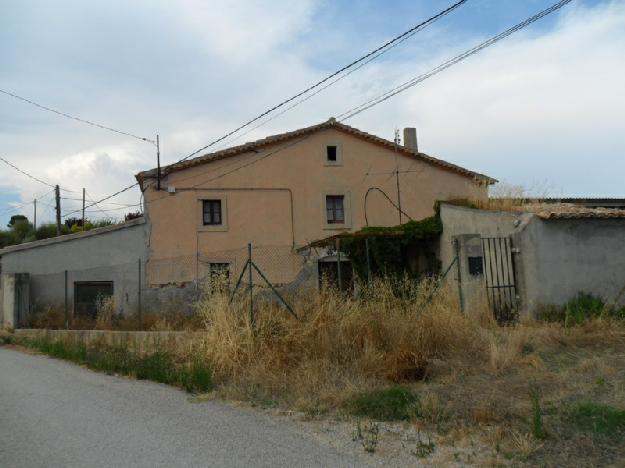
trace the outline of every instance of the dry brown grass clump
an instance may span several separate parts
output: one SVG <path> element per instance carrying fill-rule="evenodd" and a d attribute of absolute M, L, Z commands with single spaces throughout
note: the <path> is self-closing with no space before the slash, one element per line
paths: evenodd
<path fill-rule="evenodd" d="M 432 372 L 431 361 L 436 360 L 468 363 L 473 360 L 482 360 L 488 351 L 488 341 L 477 321 L 459 311 L 454 295 L 443 289 L 435 293 L 432 283 L 404 284 L 400 295 L 390 282 L 379 281 L 357 299 L 329 291 L 296 300 L 294 309 L 300 319 L 295 319 L 275 304 L 259 300 L 256 309 L 256 328 L 251 327 L 248 316 L 249 302 L 236 300 L 230 305 L 227 296 L 213 295 L 205 299 L 199 309 L 206 322 L 205 350 L 214 370 L 216 382 L 222 383 L 225 390 L 239 397 L 266 400 L 285 400 L 302 406 L 311 405 L 332 406 L 357 389 L 370 388 L 385 382 L 420 381 Z"/>

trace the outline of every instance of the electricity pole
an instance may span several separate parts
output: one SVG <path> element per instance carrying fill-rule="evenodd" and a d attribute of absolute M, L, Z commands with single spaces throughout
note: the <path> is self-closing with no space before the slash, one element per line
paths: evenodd
<path fill-rule="evenodd" d="M 37 228 L 37 201 L 38 200 L 34 199 L 34 208 L 33 225 L 35 232 Z"/>
<path fill-rule="evenodd" d="M 60 195 L 60 189 L 59 185 L 56 185 L 55 188 L 56 211 L 56 218 L 57 236 L 61 236 L 61 216 Z"/>
<path fill-rule="evenodd" d="M 397 148 L 400 143 L 399 129 L 395 129 L 395 137 L 394 141 L 395 145 L 395 159 L 396 163 L 395 174 L 396 178 L 397 196 L 398 205 L 399 219 L 399 224 L 401 225 L 403 221 L 402 219 L 401 198 L 400 193 L 399 170 L 399 164 L 397 156 Z"/>
<path fill-rule="evenodd" d="M 159 136 L 157 133 L 156 138 L 157 159 L 157 190 L 160 191 L 161 187 L 161 176 L 160 155 L 160 145 Z"/>
<path fill-rule="evenodd" d="M 82 191 L 82 221 L 81 230 L 84 231 L 85 231 L 85 188 L 83 188 Z"/>

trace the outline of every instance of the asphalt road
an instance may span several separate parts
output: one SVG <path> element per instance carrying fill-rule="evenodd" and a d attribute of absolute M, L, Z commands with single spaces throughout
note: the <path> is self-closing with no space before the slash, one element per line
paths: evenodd
<path fill-rule="evenodd" d="M 338 452 L 299 432 L 290 424 L 248 411 L 232 408 L 218 401 L 192 403 L 184 392 L 163 385 L 95 373 L 72 364 L 42 356 L 35 356 L 0 347 L 0 466 L 8 468 L 29 467 L 218 467 L 266 466 L 270 467 L 317 466 L 331 467 L 360 466 L 361 462 Z"/>

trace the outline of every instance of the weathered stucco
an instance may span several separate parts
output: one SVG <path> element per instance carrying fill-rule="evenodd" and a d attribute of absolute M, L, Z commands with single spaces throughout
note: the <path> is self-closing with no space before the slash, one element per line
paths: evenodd
<path fill-rule="evenodd" d="M 294 257 L 293 249 L 344 230 L 355 231 L 367 225 L 399 225 L 399 213 L 378 189 L 386 193 L 393 202 L 397 203 L 397 182 L 393 172 L 398 166 L 402 210 L 415 220 L 432 215 L 435 201 L 457 198 L 486 199 L 487 187 L 472 177 L 410 156 L 340 130 L 330 128 L 318 131 L 296 143 L 289 141 L 171 173 L 162 182 L 162 190 L 157 192 L 153 178 L 143 182 L 147 216 L 151 225 L 149 247 L 148 279 L 152 283 L 184 281 L 199 273 L 191 268 L 173 272 L 174 277 L 164 278 L 159 265 L 171 258 L 199 258 L 207 260 L 237 258 L 237 263 L 244 261 L 246 244 L 251 241 L 256 246 L 278 246 Z M 200 200 L 209 198 L 224 199 L 226 227 L 222 229 L 207 229 L 201 225 Z M 345 195 L 346 223 L 340 226 L 328 226 L 325 222 L 325 195 Z M 341 164 L 327 164 L 326 159 L 326 145 L 338 145 Z M 167 193 L 167 187 L 175 187 L 175 193 Z M 198 271 L 203 266 L 198 262 Z"/>
<path fill-rule="evenodd" d="M 26 273 L 30 274 L 30 295 L 32 307 L 51 305 L 63 308 L 65 299 L 65 270 L 68 270 L 68 293 L 69 311 L 73 311 L 74 281 L 114 281 L 114 297 L 118 312 L 123 313 L 134 312 L 137 307 L 138 293 L 138 265 L 139 259 L 144 264 L 147 257 L 147 226 L 142 218 L 124 224 L 98 229 L 82 234 L 69 235 L 10 247 L 0 250 L 0 260 L 3 274 Z"/>
<path fill-rule="evenodd" d="M 441 204 L 441 219 L 443 223 L 443 234 L 441 238 L 441 254 L 443 265 L 449 264 L 454 258 L 453 240 L 457 237 L 474 234 L 484 237 L 509 237 L 515 250 L 512 254 L 520 312 L 526 315 L 535 315 L 545 305 L 563 305 L 581 292 L 587 292 L 601 297 L 609 303 L 625 304 L 625 219 L 604 219 L 598 218 L 545 220 L 531 213 L 478 210 L 446 204 Z M 461 255 L 460 260 L 465 271 L 466 257 Z M 484 281 L 469 286 L 484 288 Z"/>

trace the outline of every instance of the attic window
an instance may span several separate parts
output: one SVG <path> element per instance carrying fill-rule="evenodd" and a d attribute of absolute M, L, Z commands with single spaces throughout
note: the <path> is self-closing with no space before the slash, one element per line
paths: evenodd
<path fill-rule="evenodd" d="M 330 162 L 336 162 L 337 160 L 337 146 L 335 145 L 328 145 L 326 148 L 327 161 Z"/>

